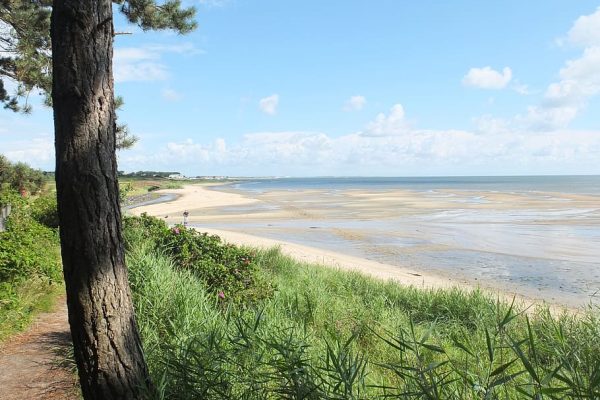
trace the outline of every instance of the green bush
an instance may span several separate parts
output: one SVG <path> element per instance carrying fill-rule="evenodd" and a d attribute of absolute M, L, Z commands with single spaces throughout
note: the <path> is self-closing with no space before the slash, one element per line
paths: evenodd
<path fill-rule="evenodd" d="M 56 195 L 53 193 L 41 196 L 34 200 L 31 206 L 31 214 L 32 218 L 41 224 L 54 229 L 58 228 L 59 224 L 58 216 Z"/>
<path fill-rule="evenodd" d="M 26 200 L 21 197 L 16 191 L 9 188 L 4 187 L 0 187 L 0 206 L 10 205 L 16 208 L 19 207 L 26 207 Z"/>
<path fill-rule="evenodd" d="M 141 242 L 151 243 L 154 248 L 160 247 L 164 236 L 168 234 L 169 228 L 165 222 L 157 218 L 149 216 L 144 212 L 140 217 L 130 216 L 126 216 L 123 220 L 124 236 L 126 245 L 129 249 Z"/>
<path fill-rule="evenodd" d="M 140 217 L 129 217 L 125 219 L 126 238 L 135 235 L 142 235 L 153 242 L 156 249 L 160 249 L 170 256 L 178 268 L 190 271 L 200 278 L 209 291 L 217 294 L 223 301 L 249 304 L 270 296 L 273 290 L 270 284 L 261 278 L 254 260 L 255 256 L 254 251 L 222 242 L 218 236 L 213 236 L 179 225 L 169 228 L 165 222 L 156 218 L 150 217 L 144 214 Z"/>
<path fill-rule="evenodd" d="M 61 266 L 59 248 L 59 241 L 57 232 L 41 224 L 32 218 L 27 209 L 13 206 L 12 212 L 7 221 L 7 231 L 0 233 L 0 282 L 37 276 L 45 277 L 54 282 L 59 282 L 61 278 Z"/>
<path fill-rule="evenodd" d="M 1 191 L 0 196 L 0 204 L 10 204 L 12 211 L 6 223 L 6 231 L 0 233 L 0 283 L 28 278 L 33 276 L 42 277 L 54 282 L 59 282 L 61 278 L 61 268 L 58 235 L 56 231 L 41 223 L 43 221 L 53 226 L 52 218 L 56 218 L 55 201 L 50 197 L 42 197 L 36 200 L 31 204 L 13 191 Z"/>

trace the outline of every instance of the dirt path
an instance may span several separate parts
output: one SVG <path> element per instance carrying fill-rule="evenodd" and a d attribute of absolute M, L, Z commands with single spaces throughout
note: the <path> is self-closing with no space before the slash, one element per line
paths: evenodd
<path fill-rule="evenodd" d="M 70 336 L 67 318 L 67 310 L 65 300 L 61 298 L 55 312 L 42 314 L 37 317 L 28 330 L 12 338 L 0 345 L 0 400 L 15 400 L 19 399 L 70 400 L 80 399 L 78 392 L 75 374 L 59 364 L 66 354 L 70 346 Z"/>

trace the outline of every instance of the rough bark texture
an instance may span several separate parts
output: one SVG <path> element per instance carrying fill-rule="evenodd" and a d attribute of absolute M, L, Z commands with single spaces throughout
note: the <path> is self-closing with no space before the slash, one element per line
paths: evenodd
<path fill-rule="evenodd" d="M 144 388 L 150 386 L 149 377 L 136 324 L 127 276 L 122 239 L 115 150 L 115 120 L 113 94 L 112 59 L 113 26 L 110 0 L 58 0 L 54 2 L 51 28 L 53 59 L 53 98 L 56 144 L 56 174 L 62 255 L 67 293 L 69 321 L 84 399 L 135 399 L 143 397 Z"/>

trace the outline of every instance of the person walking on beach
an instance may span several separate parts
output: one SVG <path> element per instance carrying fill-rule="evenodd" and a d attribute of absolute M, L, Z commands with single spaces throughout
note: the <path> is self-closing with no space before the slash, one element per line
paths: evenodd
<path fill-rule="evenodd" d="M 184 227 L 187 227 L 188 222 L 187 218 L 188 220 L 189 213 L 186 209 L 183 214 L 183 223 Z"/>

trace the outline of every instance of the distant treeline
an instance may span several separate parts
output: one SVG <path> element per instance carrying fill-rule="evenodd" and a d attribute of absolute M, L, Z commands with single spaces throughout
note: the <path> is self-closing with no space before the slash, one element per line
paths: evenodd
<path fill-rule="evenodd" d="M 118 171 L 119 176 L 134 177 L 163 177 L 167 178 L 171 175 L 180 175 L 180 173 L 179 172 L 175 172 L 153 171 L 140 171 L 128 173 L 126 173 L 123 171 Z"/>
<path fill-rule="evenodd" d="M 44 185 L 45 175 L 41 170 L 34 169 L 22 162 L 12 163 L 4 156 L 0 154 L 0 191 L 3 189 L 10 189 L 18 191 L 22 193 L 27 192 L 32 193 L 36 193 L 40 191 Z"/>

